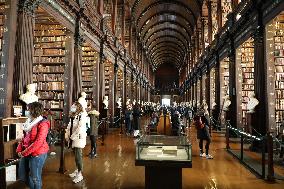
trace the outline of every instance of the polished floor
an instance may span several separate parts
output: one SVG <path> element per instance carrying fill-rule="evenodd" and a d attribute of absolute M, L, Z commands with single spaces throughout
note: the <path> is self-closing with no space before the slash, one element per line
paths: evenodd
<path fill-rule="evenodd" d="M 98 149 L 99 157 L 91 160 L 87 156 L 89 149 L 88 145 L 84 150 L 84 181 L 74 185 L 68 175 L 75 168 L 73 156 L 71 152 L 66 154 L 66 164 L 67 172 L 65 175 L 57 173 L 59 165 L 59 159 L 55 156 L 50 158 L 46 164 L 43 173 L 43 189 L 99 189 L 140 189 L 144 188 L 144 167 L 135 167 L 135 141 L 133 137 L 117 134 L 120 132 L 112 132 L 106 137 L 105 146 L 99 144 Z M 284 181 L 276 181 L 276 183 L 270 184 L 258 178 L 248 170 L 229 154 L 226 152 L 224 138 L 218 134 L 213 134 L 213 141 L 211 147 L 211 153 L 214 157 L 213 161 L 199 157 L 198 145 L 194 128 L 189 130 L 189 136 L 193 146 L 193 168 L 183 169 L 183 188 L 204 189 L 271 189 L 284 189 Z M 8 188 L 19 188 L 19 186 Z"/>

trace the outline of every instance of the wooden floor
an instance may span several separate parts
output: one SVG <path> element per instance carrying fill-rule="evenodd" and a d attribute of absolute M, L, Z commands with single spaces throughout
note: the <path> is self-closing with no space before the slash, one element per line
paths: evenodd
<path fill-rule="evenodd" d="M 66 158 L 66 167 L 69 171 L 64 175 L 57 173 L 59 165 L 59 159 L 55 157 L 49 159 L 46 164 L 43 173 L 43 189 L 110 189 L 114 188 L 117 189 L 121 188 L 126 189 L 140 189 L 144 188 L 144 167 L 137 167 L 134 165 L 135 155 L 135 142 L 133 137 L 118 134 L 118 132 L 113 132 L 108 135 L 104 146 L 98 145 L 98 151 L 99 157 L 92 160 L 87 157 L 89 150 L 89 145 L 84 150 L 84 182 L 77 184 L 73 184 L 67 174 L 74 170 L 74 161 L 72 153 L 67 153 Z M 284 189 L 284 181 L 277 181 L 272 185 L 258 178 L 248 170 L 235 159 L 224 149 L 225 145 L 224 138 L 217 134 L 213 134 L 213 141 L 211 147 L 211 153 L 214 157 L 213 161 L 199 157 L 199 152 L 198 145 L 194 128 L 188 132 L 193 145 L 193 168 L 189 169 L 183 169 L 183 188 L 204 189 L 265 189 Z M 19 189 L 19 186 L 15 187 L 8 187 Z"/>

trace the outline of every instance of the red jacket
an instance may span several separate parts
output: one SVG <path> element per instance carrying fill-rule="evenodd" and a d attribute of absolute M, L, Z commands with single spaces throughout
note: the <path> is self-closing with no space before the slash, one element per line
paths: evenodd
<path fill-rule="evenodd" d="M 49 151 L 49 147 L 46 141 L 46 139 L 50 125 L 50 122 L 47 120 L 43 121 L 41 121 L 38 125 L 34 126 L 33 127 L 30 132 L 30 142 L 31 144 L 25 149 L 24 149 L 22 144 L 23 140 L 20 142 L 18 146 L 16 151 L 17 153 L 21 152 L 21 153 L 24 157 L 27 156 L 31 155 L 32 156 L 36 156 L 47 153 Z"/>

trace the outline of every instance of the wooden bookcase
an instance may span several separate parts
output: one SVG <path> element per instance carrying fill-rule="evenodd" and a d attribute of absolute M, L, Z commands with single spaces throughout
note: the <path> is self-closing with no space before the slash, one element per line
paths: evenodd
<path fill-rule="evenodd" d="M 267 52 L 266 56 L 267 60 L 267 75 L 272 76 L 267 78 L 268 82 L 267 85 L 272 86 L 271 90 L 272 92 L 274 87 L 275 93 L 271 92 L 268 96 L 268 100 L 275 103 L 270 103 L 268 113 L 270 114 L 269 121 L 270 129 L 275 131 L 278 135 L 281 130 L 281 126 L 283 122 L 284 116 L 284 12 L 282 12 L 269 23 L 267 24 L 266 29 L 266 46 Z M 275 121 L 270 119 L 275 117 Z"/>
<path fill-rule="evenodd" d="M 221 98 L 220 96 L 221 101 L 220 103 L 222 106 L 224 99 L 224 98 L 228 93 L 229 95 L 229 58 L 227 57 L 223 59 L 220 63 L 220 92 Z"/>
<path fill-rule="evenodd" d="M 210 71 L 210 104 L 211 102 L 210 106 L 212 108 L 210 108 L 212 111 L 213 107 L 213 106 L 216 102 L 215 96 L 216 94 L 215 79 L 215 70 L 213 67 Z"/>
<path fill-rule="evenodd" d="M 93 96 L 94 86 L 94 81 L 96 78 L 95 71 L 95 67 L 98 63 L 98 59 L 99 53 L 93 48 L 89 45 L 86 43 L 84 43 L 82 49 L 82 86 L 83 90 L 87 95 L 86 99 L 88 104 L 88 107 L 92 107 Z"/>
<path fill-rule="evenodd" d="M 222 11 L 222 27 L 224 26 L 227 20 L 227 16 L 232 10 L 232 0 L 223 0 L 221 1 Z"/>
<path fill-rule="evenodd" d="M 118 68 L 117 77 L 117 98 L 121 97 L 122 99 L 123 95 L 122 93 L 123 91 L 123 71 L 119 69 Z"/>
<path fill-rule="evenodd" d="M 36 11 L 35 17 L 34 40 L 33 74 L 33 82 L 37 84 L 37 95 L 40 101 L 43 105 L 46 111 L 48 118 L 51 122 L 51 128 L 57 128 L 63 125 L 63 112 L 66 111 L 64 107 L 65 107 L 67 101 L 66 94 L 68 87 L 67 81 L 70 77 L 70 66 L 72 62 L 71 56 L 74 48 L 72 45 L 73 35 L 66 27 L 61 24 L 53 17 L 46 12 L 46 11 L 39 7 Z"/>
<path fill-rule="evenodd" d="M 238 97 L 240 97 L 239 102 L 241 103 L 241 107 L 239 114 L 241 111 L 241 115 L 240 119 L 241 123 L 243 126 L 247 126 L 246 114 L 248 110 L 247 108 L 247 104 L 249 100 L 249 96 L 248 98 L 249 93 L 255 92 L 254 91 L 255 87 L 254 76 L 254 42 L 252 38 L 250 38 L 242 44 L 237 50 L 236 60 L 237 66 L 237 89 Z"/>

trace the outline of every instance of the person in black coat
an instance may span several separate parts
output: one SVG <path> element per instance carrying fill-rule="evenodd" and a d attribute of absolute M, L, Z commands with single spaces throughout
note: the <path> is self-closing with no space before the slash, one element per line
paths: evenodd
<path fill-rule="evenodd" d="M 172 115 L 171 119 L 172 123 L 172 135 L 177 136 L 178 136 L 180 132 L 180 128 L 181 124 L 180 115 L 178 111 L 177 111 Z"/>
<path fill-rule="evenodd" d="M 141 112 L 139 104 L 136 103 L 133 107 L 133 125 L 134 123 L 133 128 L 135 130 L 139 130 L 140 128 L 140 122 L 139 124 L 140 120 Z"/>
<path fill-rule="evenodd" d="M 199 139 L 200 157 L 205 157 L 208 159 L 213 159 L 213 158 L 209 153 L 209 149 L 211 141 L 210 135 L 209 132 L 209 125 L 208 121 L 204 115 L 198 115 L 194 117 L 194 123 L 197 130 L 197 138 Z M 203 148 L 203 142 L 205 139 L 206 143 L 205 147 L 206 153 L 204 153 Z"/>

